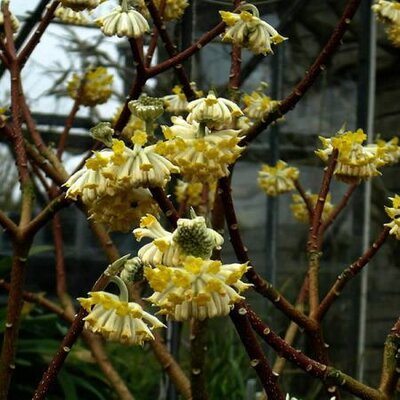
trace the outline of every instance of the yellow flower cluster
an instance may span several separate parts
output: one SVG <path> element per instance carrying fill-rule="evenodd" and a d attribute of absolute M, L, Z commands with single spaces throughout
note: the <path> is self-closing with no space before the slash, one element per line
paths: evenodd
<path fill-rule="evenodd" d="M 164 126 L 162 128 L 166 141 L 157 143 L 155 150 L 175 163 L 180 169 L 180 171 L 187 182 L 208 182 L 212 183 L 221 177 L 229 175 L 228 166 L 236 161 L 243 149 L 238 146 L 240 130 L 227 129 L 215 131 L 203 126 L 195 121 L 189 122 L 181 117 L 172 117 L 171 120 L 174 125 L 170 127 Z"/>
<path fill-rule="evenodd" d="M 234 303 L 245 298 L 239 294 L 251 285 L 243 283 L 240 279 L 247 270 L 247 264 L 232 264 L 224 265 L 219 261 L 202 259 L 198 257 L 187 256 L 179 267 L 169 267 L 161 265 L 155 268 L 145 267 L 144 273 L 150 285 L 155 292 L 147 300 L 160 308 L 159 314 L 165 314 L 168 319 L 183 321 L 192 318 L 202 320 L 219 316 L 226 316 L 230 311 Z"/>
<path fill-rule="evenodd" d="M 287 39 L 279 34 L 271 25 L 260 19 L 258 10 L 253 4 L 246 4 L 240 7 L 240 14 L 230 12 L 222 11 L 219 12 L 223 21 L 228 26 L 222 37 L 222 41 L 233 43 L 249 49 L 256 54 L 263 54 L 265 55 L 273 53 L 271 46 L 271 44 L 278 44 Z"/>
<path fill-rule="evenodd" d="M 293 202 L 290 206 L 293 215 L 296 220 L 302 223 L 310 223 L 308 210 L 304 201 L 302 197 L 297 194 L 293 194 L 292 197 Z M 323 212 L 321 218 L 324 222 L 329 216 L 333 210 L 334 206 L 331 202 L 331 196 L 332 195 L 328 194 L 325 202 Z M 310 200 L 313 207 L 314 208 L 318 199 L 318 194 L 312 194 L 308 191 L 306 194 Z"/>
<path fill-rule="evenodd" d="M 363 179 L 367 179 L 381 174 L 376 167 L 382 163 L 382 155 L 384 151 L 382 146 L 363 146 L 362 144 L 366 139 L 366 134 L 359 128 L 356 132 L 340 130 L 337 135 L 331 138 L 320 137 L 323 147 L 315 152 L 323 161 L 327 161 L 332 152 L 336 148 L 339 152 L 337 164 L 334 173 L 336 178 L 348 183 L 355 183 Z"/>
<path fill-rule="evenodd" d="M 179 219 L 175 231 L 171 233 L 165 230 L 153 215 L 148 215 L 142 219 L 140 228 L 133 230 L 137 240 L 147 237 L 153 239 L 151 243 L 144 246 L 138 251 L 138 256 L 145 267 L 144 274 L 155 293 L 146 300 L 159 307 L 161 314 L 166 314 L 169 319 L 181 321 L 193 318 L 201 320 L 218 316 L 224 316 L 228 314 L 233 304 L 243 298 L 239 293 L 251 285 L 239 281 L 247 269 L 247 264 L 234 264 L 224 265 L 219 261 L 210 260 L 212 251 L 222 245 L 223 239 L 221 235 L 206 226 L 204 218 L 195 216 L 191 219 Z"/>
<path fill-rule="evenodd" d="M 290 191 L 295 188 L 294 182 L 298 179 L 299 175 L 299 170 L 294 167 L 289 167 L 288 164 L 281 160 L 279 160 L 275 166 L 271 166 L 264 164 L 258 174 L 258 183 L 265 193 L 270 196 L 276 196 Z"/>
<path fill-rule="evenodd" d="M 400 240 L 400 196 L 396 194 L 394 198 L 389 198 L 392 202 L 393 207 L 385 207 L 386 214 L 393 220 L 389 223 L 383 224 L 386 226 L 390 228 L 390 234 L 395 235 L 396 239 Z"/>
<path fill-rule="evenodd" d="M 216 187 L 216 182 L 208 184 L 208 188 L 203 182 L 189 182 L 189 183 L 179 180 L 178 180 L 175 187 L 175 195 L 179 203 L 183 203 L 189 206 L 197 207 L 203 205 L 205 201 L 210 209 L 214 203 Z M 204 193 L 206 189 L 206 200 L 203 199 Z"/>
<path fill-rule="evenodd" d="M 259 90 L 255 90 L 249 96 L 248 94 L 243 97 L 243 101 L 246 107 L 244 110 L 245 115 L 253 119 L 261 119 L 266 117 L 270 113 L 275 110 L 275 108 L 279 105 L 280 101 L 273 100 L 268 96 L 264 94 Z"/>
<path fill-rule="evenodd" d="M 111 85 L 113 80 L 113 76 L 107 73 L 107 69 L 103 67 L 99 67 L 95 68 L 88 68 L 82 77 L 74 73 L 72 78 L 67 84 L 67 91 L 70 97 L 76 99 L 80 94 L 80 103 L 85 106 L 92 107 L 106 102 L 112 94 L 112 89 Z"/>
<path fill-rule="evenodd" d="M 180 170 L 161 155 L 154 152 L 154 146 L 143 147 L 148 137 L 144 132 L 137 131 L 133 137 L 134 149 L 129 149 L 122 140 L 112 139 L 112 149 L 94 153 L 92 157 L 86 161 L 86 165 L 69 178 L 65 185 L 68 189 L 66 196 L 75 200 L 81 195 L 82 200 L 89 208 L 89 214 L 95 221 L 105 223 L 113 230 L 127 231 L 137 224 L 138 218 L 147 212 L 156 212 L 157 208 L 149 193 L 145 188 L 157 186 L 164 186 L 170 178 L 170 174 Z"/>
<path fill-rule="evenodd" d="M 68 24 L 77 25 L 87 25 L 89 21 L 88 20 L 82 12 L 78 11 L 74 11 L 73 9 L 66 7 L 64 7 L 60 5 L 56 10 L 55 12 L 55 16 L 63 22 Z"/>
<path fill-rule="evenodd" d="M 164 9 L 163 16 L 165 20 L 175 20 L 180 18 L 183 16 L 185 9 L 189 5 L 188 0 L 165 0 L 165 4 Z M 159 8 L 162 0 L 155 0 L 154 2 L 157 7 Z"/>
<path fill-rule="evenodd" d="M 400 48 L 400 3 L 395 1 L 378 0 L 377 3 L 372 6 L 373 11 L 375 12 L 377 16 L 385 25 L 387 34 L 390 41 L 392 42 L 393 46 Z"/>
<path fill-rule="evenodd" d="M 224 98 L 217 98 L 212 90 L 210 91 L 205 99 L 204 97 L 191 101 L 188 105 L 189 114 L 186 120 L 190 123 L 193 122 L 204 123 L 209 129 L 223 129 L 232 126 L 233 119 L 239 117 L 244 114 L 236 103 Z"/>
<path fill-rule="evenodd" d="M 154 336 L 151 331 L 156 328 L 166 327 L 157 318 L 144 311 L 140 305 L 136 303 L 121 300 L 118 296 L 102 291 L 88 293 L 90 298 L 79 298 L 78 300 L 83 308 L 89 313 L 85 318 L 85 328 L 95 333 L 99 333 L 107 340 L 120 342 L 124 344 L 133 345 L 143 345 L 144 341 L 150 340 L 154 340 Z M 152 325 L 149 328 L 148 324 Z"/>

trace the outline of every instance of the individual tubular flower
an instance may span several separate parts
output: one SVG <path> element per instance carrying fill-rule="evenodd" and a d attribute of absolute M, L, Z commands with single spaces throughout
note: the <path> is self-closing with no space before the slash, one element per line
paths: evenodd
<path fill-rule="evenodd" d="M 249 49 L 256 54 L 262 54 L 266 55 L 272 53 L 271 44 L 278 44 L 287 39 L 279 34 L 271 25 L 260 19 L 258 10 L 254 5 L 246 4 L 240 7 L 241 10 L 239 14 L 225 11 L 220 11 L 220 15 L 227 26 L 226 30 L 222 37 L 222 41 L 233 43 Z"/>
<path fill-rule="evenodd" d="M 294 167 L 289 167 L 288 164 L 281 160 L 279 160 L 275 166 L 271 166 L 264 164 L 258 174 L 258 183 L 265 193 L 270 196 L 276 196 L 290 191 L 295 189 L 295 182 L 299 176 L 299 170 Z"/>
<path fill-rule="evenodd" d="M 103 2 L 106 0 L 61 0 L 61 4 L 63 7 L 67 7 L 75 11 L 90 10 L 94 9 L 98 6 Z"/>
<path fill-rule="evenodd" d="M 112 154 L 111 150 L 104 150 L 100 152 L 94 152 L 94 155 L 86 161 L 85 166 L 72 175 L 64 184 L 68 189 L 65 196 L 73 200 L 77 200 L 78 196 L 81 196 L 84 204 L 89 205 L 99 197 L 103 195 L 115 195 L 116 187 L 108 182 L 101 172 L 104 167 L 107 166 L 110 161 Z"/>
<path fill-rule="evenodd" d="M 233 121 L 232 117 L 238 117 L 244 114 L 243 113 L 237 104 L 227 99 L 216 97 L 213 91 L 210 91 L 206 98 L 202 98 L 191 101 L 188 105 L 189 114 L 186 120 L 190 123 L 194 121 L 206 124 L 209 129 L 220 129 L 231 126 Z"/>
<path fill-rule="evenodd" d="M 176 198 L 178 202 L 190 206 L 194 207 L 199 206 L 204 204 L 204 191 L 206 191 L 207 197 L 206 201 L 209 208 L 211 208 L 214 203 L 216 187 L 217 186 L 216 182 L 212 182 L 208 184 L 208 188 L 207 186 L 201 182 L 185 182 L 181 180 L 178 180 L 174 189 Z"/>
<path fill-rule="evenodd" d="M 166 183 L 170 180 L 171 173 L 178 173 L 180 169 L 155 151 L 155 146 L 151 146 L 143 147 L 147 140 L 147 134 L 142 131 L 137 131 L 132 138 L 134 149 L 127 148 L 122 140 L 112 139 L 112 155 L 110 158 L 110 164 L 106 167 L 102 169 L 102 175 L 114 182 L 121 187 L 131 187 L 133 188 L 142 187 L 146 188 L 151 187 L 164 187 Z"/>
<path fill-rule="evenodd" d="M 128 232 L 139 225 L 140 219 L 147 213 L 158 215 L 159 211 L 159 207 L 152 197 L 150 192 L 146 189 L 140 188 L 129 188 L 121 189 L 117 188 L 112 195 L 110 194 L 104 194 L 96 198 L 88 204 L 88 210 L 89 218 L 98 223 L 104 224 L 109 231 Z"/>
<path fill-rule="evenodd" d="M 172 233 L 165 230 L 153 215 L 148 214 L 141 219 L 140 228 L 134 229 L 133 233 L 138 241 L 145 237 L 153 239 L 152 242 L 144 246 L 139 250 L 138 255 L 144 264 L 155 266 L 162 264 L 166 266 L 174 266 L 179 265 L 183 258 L 189 255 L 207 258 L 211 256 L 213 250 L 220 247 L 223 242 L 223 237 L 215 231 L 207 227 L 203 217 L 193 215 L 191 219 L 180 218 L 177 223 L 177 227 Z"/>
<path fill-rule="evenodd" d="M 229 171 L 228 166 L 236 161 L 243 149 L 238 146 L 240 139 L 239 135 L 241 131 L 230 129 L 217 131 L 213 131 L 196 122 L 189 123 L 180 117 L 172 117 L 171 121 L 175 124 L 170 127 L 163 126 L 162 128 L 166 141 L 157 143 L 155 150 L 175 163 L 180 168 L 180 172 L 188 182 L 205 182 L 212 183 L 221 177 L 229 175 Z"/>
<path fill-rule="evenodd" d="M 155 268 L 145 267 L 144 274 L 155 293 L 145 300 L 160 308 L 159 314 L 165 314 L 168 319 L 183 321 L 192 318 L 202 320 L 219 316 L 226 316 L 232 308 L 233 304 L 243 299 L 240 293 L 251 285 L 243 283 L 240 279 L 247 269 L 247 264 L 233 264 L 223 265 L 220 261 L 208 260 L 191 256 L 187 256 L 179 267 L 169 267 L 161 265 Z"/>
<path fill-rule="evenodd" d="M 347 183 L 356 183 L 363 179 L 367 179 L 381 174 L 377 169 L 382 151 L 379 147 L 373 148 L 361 145 L 367 137 L 361 128 L 356 131 L 345 131 L 342 129 L 333 138 L 326 138 L 320 137 L 323 147 L 315 152 L 323 161 L 327 161 L 332 152 L 336 148 L 339 152 L 334 174 L 336 178 Z"/>
<path fill-rule="evenodd" d="M 113 76 L 107 73 L 107 69 L 103 67 L 99 67 L 95 68 L 88 68 L 82 78 L 78 74 L 74 74 L 71 80 L 67 84 L 67 93 L 74 99 L 80 98 L 80 102 L 82 105 L 92 107 L 106 102 L 112 94 L 112 89 L 111 85 L 113 80 Z"/>
<path fill-rule="evenodd" d="M 400 2 L 382 0 L 378 0 L 377 3 L 372 6 L 372 10 L 377 14 L 378 18 L 382 19 L 385 22 L 391 22 L 400 25 Z"/>
<path fill-rule="evenodd" d="M 243 101 L 246 107 L 244 110 L 245 115 L 250 118 L 257 119 L 265 118 L 265 116 L 275 110 L 275 108 L 279 105 L 280 101 L 273 100 L 268 96 L 264 94 L 259 90 L 255 90 L 250 95 L 246 95 L 243 97 Z"/>
<path fill-rule="evenodd" d="M 174 114 L 180 114 L 188 111 L 188 102 L 185 94 L 183 93 L 181 85 L 176 85 L 172 90 L 173 94 L 162 97 L 167 111 Z"/>
<path fill-rule="evenodd" d="M 302 197 L 297 194 L 293 194 L 292 199 L 293 203 L 290 206 L 293 215 L 295 219 L 302 223 L 310 223 L 309 217 L 309 213 L 306 205 Z M 328 194 L 325 201 L 324 206 L 323 212 L 321 218 L 323 222 L 329 217 L 334 208 L 333 204 L 331 202 L 331 196 L 332 195 Z M 314 208 L 318 199 L 318 195 L 307 192 L 306 195 L 309 199 L 313 208 Z"/>
<path fill-rule="evenodd" d="M 19 20 L 17 18 L 14 14 L 10 12 L 11 24 L 11 28 L 13 32 L 14 33 L 16 33 L 18 31 L 20 24 Z M 2 12 L 0 10 L 0 35 L 4 33 L 4 16 Z"/>
<path fill-rule="evenodd" d="M 106 340 L 115 341 L 130 345 L 143 345 L 144 341 L 154 340 L 154 336 L 151 331 L 156 328 L 166 327 L 157 318 L 146 312 L 143 309 L 139 304 L 132 302 L 128 302 L 127 299 L 102 291 L 96 292 L 89 292 L 89 298 L 77 298 L 81 305 L 89 314 L 84 318 L 85 324 L 85 328 L 95 333 L 101 334 Z"/>
<path fill-rule="evenodd" d="M 185 9 L 189 4 L 187 0 L 165 0 L 164 10 L 163 15 L 164 19 L 168 21 L 171 20 L 175 20 L 180 18 L 183 16 Z M 154 0 L 155 5 L 156 5 L 159 9 L 161 4 L 161 0 Z"/>
<path fill-rule="evenodd" d="M 100 27 L 102 32 L 107 36 L 112 36 L 138 38 L 150 29 L 147 21 L 142 14 L 127 5 L 127 0 L 123 0 L 121 6 L 114 8 L 112 12 L 95 20 L 95 21 Z"/>
<path fill-rule="evenodd" d="M 389 198 L 392 202 L 393 207 L 386 207 L 385 205 L 385 210 L 387 214 L 392 220 L 390 223 L 383 224 L 386 226 L 390 228 L 390 234 L 395 235 L 396 239 L 400 241 L 400 196 L 396 194 L 394 198 Z"/>
<path fill-rule="evenodd" d="M 74 11 L 73 9 L 66 7 L 64 7 L 60 5 L 56 10 L 54 15 L 63 22 L 68 24 L 77 25 L 87 25 L 89 21 L 88 20 L 83 13 L 78 11 Z"/>

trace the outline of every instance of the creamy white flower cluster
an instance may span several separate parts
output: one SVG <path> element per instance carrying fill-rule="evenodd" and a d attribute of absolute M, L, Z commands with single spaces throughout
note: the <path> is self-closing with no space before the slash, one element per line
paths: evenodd
<path fill-rule="evenodd" d="M 287 39 L 279 34 L 271 25 L 259 18 L 259 11 L 253 4 L 245 4 L 239 8 L 240 13 L 235 13 L 223 11 L 219 11 L 222 19 L 228 27 L 222 37 L 222 40 L 228 42 L 247 48 L 256 54 L 263 54 L 265 55 L 273 53 L 271 45 L 280 43 Z"/>
<path fill-rule="evenodd" d="M 169 319 L 181 321 L 193 318 L 201 320 L 218 316 L 224 316 L 229 313 L 234 303 L 244 298 L 239 293 L 251 285 L 239 281 L 247 269 L 247 264 L 235 264 L 223 265 L 220 261 L 210 260 L 213 249 L 220 247 L 223 242 L 222 236 L 206 226 L 204 218 L 195 216 L 191 219 L 179 219 L 176 229 L 172 233 L 165 230 L 153 215 L 148 215 L 141 220 L 141 227 L 133 231 L 138 241 L 147 236 L 154 240 L 150 243 L 144 246 L 139 250 L 138 255 L 145 267 L 144 274 L 154 292 L 147 300 L 160 309 L 159 313 L 166 314 Z"/>

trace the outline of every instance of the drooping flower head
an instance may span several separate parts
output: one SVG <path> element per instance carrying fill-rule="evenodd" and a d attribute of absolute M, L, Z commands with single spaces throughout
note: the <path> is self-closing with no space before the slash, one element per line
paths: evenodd
<path fill-rule="evenodd" d="M 279 160 L 275 166 L 271 166 L 264 164 L 258 174 L 258 183 L 265 193 L 270 196 L 276 196 L 290 191 L 295 189 L 295 182 L 299 176 L 299 170 L 294 167 L 289 167 L 288 164 L 281 160 Z"/>
<path fill-rule="evenodd" d="M 223 265 L 221 261 L 207 260 L 198 257 L 188 256 L 183 260 L 181 265 L 177 267 L 169 267 L 161 265 L 155 268 L 145 267 L 144 274 L 155 293 L 146 300 L 160 308 L 159 314 L 165 314 L 168 319 L 183 321 L 192 318 L 202 320 L 219 316 L 226 316 L 230 311 L 234 303 L 243 299 L 240 293 L 251 285 L 243 283 L 240 279 L 247 269 L 247 264 L 233 264 Z"/>
<path fill-rule="evenodd" d="M 308 209 L 302 197 L 297 194 L 292 194 L 292 203 L 290 206 L 294 218 L 298 221 L 306 224 L 310 222 Z M 325 201 L 323 210 L 321 218 L 324 222 L 329 216 L 335 207 L 331 202 L 331 196 L 332 195 L 328 194 Z M 318 198 L 318 194 L 312 194 L 307 191 L 306 195 L 310 201 L 313 208 L 314 208 L 317 202 Z"/>
<path fill-rule="evenodd" d="M 188 0 L 165 0 L 165 2 L 163 14 L 164 19 L 168 21 L 170 20 L 174 20 L 178 19 L 182 17 L 186 8 L 189 4 Z M 161 0 L 155 0 L 154 2 L 157 7 L 160 8 L 161 2 Z"/>
<path fill-rule="evenodd" d="M 237 104 L 225 98 L 217 98 L 213 91 L 209 91 L 207 97 L 198 99 L 191 101 L 188 105 L 189 114 L 186 120 L 190 123 L 194 121 L 200 123 L 205 123 L 209 129 L 221 129 L 225 127 L 231 127 L 233 121 L 232 117 L 238 117 L 244 114 L 243 113 Z"/>
<path fill-rule="evenodd" d="M 195 121 L 189 123 L 181 117 L 172 117 L 171 121 L 175 124 L 170 127 L 162 126 L 162 128 L 166 141 L 157 143 L 156 147 L 156 151 L 172 161 L 180 168 L 180 172 L 187 182 L 207 182 L 212 183 L 221 177 L 229 175 L 229 165 L 234 163 L 240 155 L 243 150 L 238 144 L 240 140 L 240 130 L 226 129 L 217 131 L 207 128 Z"/>
<path fill-rule="evenodd" d="M 379 155 L 377 159 L 376 164 L 378 168 L 389 165 L 395 164 L 400 161 L 400 154 L 399 137 L 394 137 L 388 141 L 381 139 L 377 139 L 374 144 L 369 144 L 367 147 L 374 151 Z"/>
<path fill-rule="evenodd" d="M 173 94 L 165 96 L 163 98 L 165 105 L 167 111 L 174 114 L 179 114 L 184 113 L 188 111 L 188 102 L 186 96 L 183 92 L 181 85 L 175 85 L 172 90 Z"/>
<path fill-rule="evenodd" d="M 334 137 L 330 138 L 319 137 L 322 143 L 322 148 L 314 153 L 324 161 L 327 161 L 333 150 L 336 149 L 339 151 L 337 163 L 334 173 L 336 178 L 348 183 L 355 183 L 363 179 L 367 179 L 381 174 L 377 169 L 382 151 L 379 147 L 364 146 L 363 143 L 366 139 L 365 133 L 360 128 L 356 131 L 345 131 L 342 128 Z"/>
<path fill-rule="evenodd" d="M 166 327 L 157 318 L 146 312 L 143 309 L 139 304 L 132 302 L 128 302 L 127 288 L 121 279 L 114 277 L 112 281 L 118 280 L 118 287 L 126 287 L 118 296 L 103 291 L 93 292 L 89 292 L 89 298 L 77 298 L 81 305 L 89 314 L 84 318 L 85 324 L 85 328 L 93 332 L 102 335 L 106 340 L 115 341 L 130 345 L 143 345 L 144 341 L 154 340 L 154 336 L 151 331 L 156 328 Z"/>
<path fill-rule="evenodd" d="M 396 194 L 394 198 L 389 198 L 392 202 L 393 207 L 386 207 L 385 205 L 385 210 L 387 214 L 392 220 L 390 223 L 383 224 L 386 226 L 390 228 L 390 234 L 395 235 L 396 239 L 400 241 L 400 196 Z"/>
<path fill-rule="evenodd" d="M 246 106 L 244 110 L 245 115 L 253 119 L 259 119 L 264 118 L 270 113 L 278 106 L 280 102 L 272 99 L 268 96 L 263 93 L 266 83 L 259 88 L 251 93 L 243 96 L 243 101 Z"/>
<path fill-rule="evenodd" d="M 94 68 L 90 67 L 85 72 L 82 77 L 77 74 L 74 74 L 71 80 L 67 84 L 67 91 L 70 97 L 74 99 L 78 98 L 79 95 L 80 103 L 85 106 L 92 107 L 106 102 L 112 94 L 112 88 L 113 76 L 107 73 L 107 69 L 103 67 Z"/>
<path fill-rule="evenodd" d="M 149 31 L 150 27 L 147 21 L 140 12 L 129 6 L 127 0 L 122 0 L 121 6 L 114 8 L 111 13 L 96 19 L 95 21 L 103 33 L 107 36 L 113 36 L 135 38 L 141 37 L 144 33 Z"/>
<path fill-rule="evenodd" d="M 222 37 L 222 41 L 233 43 L 249 49 L 256 54 L 263 54 L 265 55 L 273 53 L 271 46 L 271 44 L 278 44 L 287 39 L 279 34 L 273 27 L 266 22 L 260 19 L 258 10 L 253 4 L 246 4 L 242 6 L 241 5 L 239 14 L 225 11 L 219 11 L 222 19 L 228 27 Z"/>

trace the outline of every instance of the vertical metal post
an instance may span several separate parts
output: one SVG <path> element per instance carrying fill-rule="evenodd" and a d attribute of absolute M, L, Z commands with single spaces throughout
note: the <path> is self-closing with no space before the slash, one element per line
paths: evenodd
<path fill-rule="evenodd" d="M 277 260 L 277 233 L 279 205 L 278 201 L 279 197 L 274 197 L 268 196 L 266 205 L 267 209 L 266 224 L 266 269 L 265 274 L 268 280 L 274 285 L 276 280 Z M 283 52 L 281 48 L 276 48 L 274 57 L 272 59 L 272 74 L 271 95 L 273 99 L 279 99 L 282 93 L 283 69 Z M 270 129 L 270 134 L 268 137 L 270 151 L 268 159 L 269 164 L 275 164 L 279 158 L 279 140 L 280 128 L 278 124 L 273 124 Z"/>
<path fill-rule="evenodd" d="M 361 13 L 359 35 L 359 57 L 357 115 L 357 126 L 364 129 L 368 137 L 368 142 L 372 141 L 374 125 L 375 85 L 376 57 L 376 28 L 375 19 L 371 11 L 372 0 L 363 0 L 361 4 Z M 353 214 L 355 225 L 354 229 L 356 234 L 363 239 L 357 243 L 361 249 L 357 252 L 360 254 L 368 248 L 370 236 L 370 222 L 371 184 L 368 180 L 364 186 L 359 188 L 354 204 Z M 364 373 L 365 361 L 366 335 L 366 328 L 368 295 L 368 267 L 364 269 L 361 278 L 361 282 L 359 296 L 359 308 L 357 355 L 357 378 L 362 381 Z"/>

